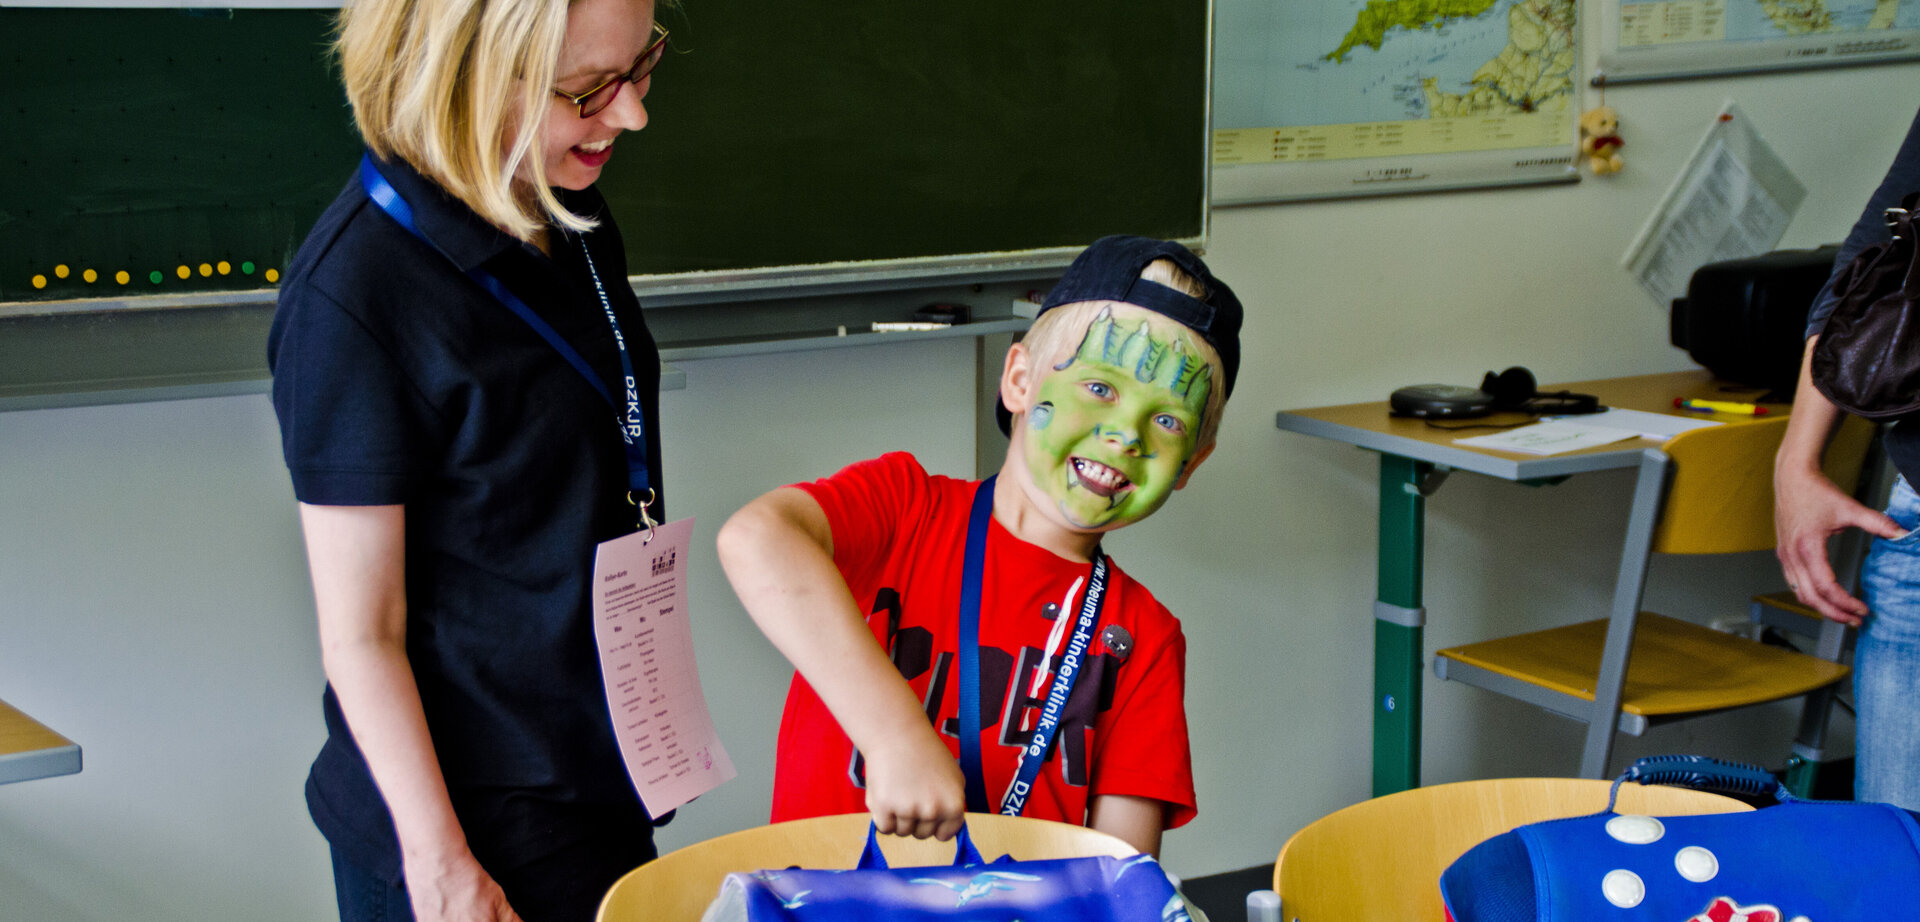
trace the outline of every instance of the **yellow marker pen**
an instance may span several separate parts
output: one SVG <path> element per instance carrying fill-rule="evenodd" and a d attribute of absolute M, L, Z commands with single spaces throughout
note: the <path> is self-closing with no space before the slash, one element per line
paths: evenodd
<path fill-rule="evenodd" d="M 1682 398 L 1675 398 L 1674 407 L 1702 412 L 1713 412 L 1757 416 L 1767 415 L 1769 411 L 1765 407 L 1750 403 Z"/>

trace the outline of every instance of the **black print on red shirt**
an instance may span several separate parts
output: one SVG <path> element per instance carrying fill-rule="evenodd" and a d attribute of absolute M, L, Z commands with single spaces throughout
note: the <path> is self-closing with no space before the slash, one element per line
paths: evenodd
<path fill-rule="evenodd" d="M 1024 646 L 1017 657 L 997 647 L 983 646 L 979 648 L 981 715 L 999 715 L 994 742 L 1009 749 L 1024 748 L 1030 741 L 1051 688 L 1052 670 L 1058 668 L 1064 656 L 1056 653 L 1041 672 L 1047 651 L 1037 647 Z M 1107 652 L 1085 658 L 1085 666 L 1063 708 L 1061 727 L 1045 754 L 1043 765 L 1062 753 L 1061 775 L 1070 786 L 1085 787 L 1090 783 L 1087 749 L 1089 734 L 1098 715 L 1112 709 L 1116 676 L 1123 661 Z M 949 684 L 955 681 L 956 653 L 944 651 L 934 658 L 932 633 L 921 627 L 901 628 L 902 613 L 899 592 L 885 587 L 878 592 L 869 615 L 887 614 L 886 648 L 893 665 L 910 683 L 933 670 L 922 705 L 930 722 L 936 721 Z M 864 759 L 856 749 L 849 767 L 849 777 L 856 788 L 864 789 Z M 958 738 L 958 716 L 940 722 L 938 728 L 943 735 Z M 1034 690 L 1036 673 L 1044 677 Z"/>

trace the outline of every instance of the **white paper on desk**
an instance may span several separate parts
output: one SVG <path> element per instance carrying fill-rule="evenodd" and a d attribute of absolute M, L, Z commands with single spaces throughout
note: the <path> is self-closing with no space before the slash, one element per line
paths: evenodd
<path fill-rule="evenodd" d="M 1564 420 L 1538 423 L 1494 434 L 1458 439 L 1455 444 L 1471 447 L 1539 455 L 1551 455 L 1609 444 L 1634 438 L 1636 434 L 1627 430 L 1589 426 Z"/>
<path fill-rule="evenodd" d="M 1676 415 L 1617 408 L 1610 408 L 1601 412 L 1570 417 L 1549 417 L 1558 420 L 1569 420 L 1585 426 L 1623 430 L 1636 436 L 1664 442 L 1686 431 L 1724 424 L 1716 420 L 1685 417 Z"/>
<path fill-rule="evenodd" d="M 717 736 L 699 680 L 686 605 L 686 577 L 694 519 L 687 518 L 602 543 L 597 549 L 593 577 L 593 617 L 602 673 L 616 739 L 631 780 L 654 819 L 733 778 L 737 772 Z"/>

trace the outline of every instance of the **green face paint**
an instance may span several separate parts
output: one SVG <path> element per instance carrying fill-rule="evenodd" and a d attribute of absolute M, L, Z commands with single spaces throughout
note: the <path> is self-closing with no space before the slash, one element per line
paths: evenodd
<path fill-rule="evenodd" d="M 1050 368 L 1039 384 L 1034 409 L 1027 414 L 1024 459 L 1035 484 L 1053 501 L 1072 527 L 1105 530 L 1141 520 L 1165 503 L 1193 455 L 1216 371 L 1199 351 L 1192 333 L 1172 320 L 1138 307 L 1122 306 L 1117 318 L 1112 307 L 1102 309 L 1085 331 L 1078 349 L 1065 361 Z"/>

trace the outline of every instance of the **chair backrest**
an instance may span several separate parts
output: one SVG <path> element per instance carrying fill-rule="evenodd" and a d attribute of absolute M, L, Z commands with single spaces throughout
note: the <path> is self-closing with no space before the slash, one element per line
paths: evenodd
<path fill-rule="evenodd" d="M 1536 778 L 1469 781 L 1413 789 L 1365 801 L 1328 815 L 1296 833 L 1283 847 L 1275 867 L 1274 887 L 1281 897 L 1282 918 L 1290 922 L 1353 922 L 1357 920 L 1440 922 L 1445 916 L 1438 883 L 1444 869 L 1477 843 L 1525 824 L 1554 818 L 1593 814 L 1605 808 L 1610 782 L 1585 779 Z M 1617 812 L 1664 816 L 1745 811 L 1753 808 L 1735 799 L 1688 789 L 1628 784 L 1621 787 Z"/>
<path fill-rule="evenodd" d="M 1685 432 L 1662 446 L 1671 459 L 1673 472 L 1653 542 L 1653 552 L 1676 554 L 1721 554 L 1774 548 L 1772 465 L 1788 423 L 1786 416 L 1766 419 L 1742 420 Z M 1822 462 L 1827 475 L 1845 492 L 1852 493 L 1858 483 L 1875 427 L 1866 420 L 1848 416 L 1831 440 Z"/>
<path fill-rule="evenodd" d="M 686 846 L 627 873 L 610 890 L 599 909 L 598 922 L 698 922 L 728 873 L 802 866 L 810 868 L 855 868 L 864 845 L 870 816 L 865 813 L 813 818 L 753 828 Z M 984 858 L 991 860 L 1005 853 L 1024 860 L 1107 855 L 1121 858 L 1138 852 L 1118 837 L 1083 827 L 1051 821 L 984 814 L 968 814 L 969 833 Z M 952 864 L 956 848 L 952 842 L 881 836 L 881 846 L 892 868 Z"/>

